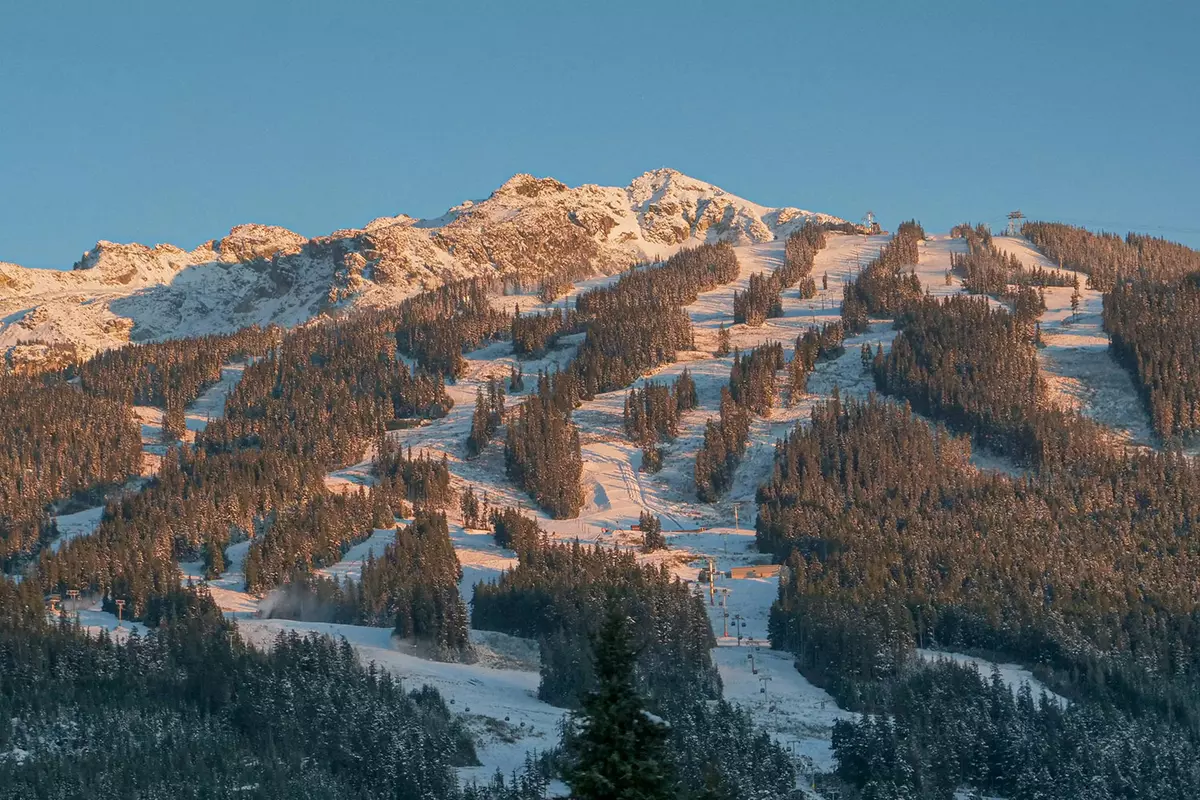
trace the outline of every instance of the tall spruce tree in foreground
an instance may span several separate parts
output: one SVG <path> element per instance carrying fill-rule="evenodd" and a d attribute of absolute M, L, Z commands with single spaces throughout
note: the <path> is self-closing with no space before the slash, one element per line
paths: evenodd
<path fill-rule="evenodd" d="M 582 710 L 575 716 L 580 731 L 570 744 L 572 761 L 565 777 L 576 800 L 654 800 L 672 798 L 672 762 L 667 749 L 668 726 L 647 712 L 635 687 L 634 672 L 635 655 L 628 630 L 629 622 L 612 603 L 594 646 L 597 687 L 584 701 Z"/>

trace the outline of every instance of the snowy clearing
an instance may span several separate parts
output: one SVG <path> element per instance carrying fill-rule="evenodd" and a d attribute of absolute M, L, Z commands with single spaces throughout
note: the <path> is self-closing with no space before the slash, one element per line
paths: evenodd
<path fill-rule="evenodd" d="M 1043 692 L 1055 703 L 1064 709 L 1070 704 L 1067 699 L 1050 690 L 1028 670 L 1016 664 L 994 662 L 983 658 L 952 652 L 924 649 L 917 649 L 918 659 L 931 662 L 942 660 L 950 660 L 962 665 L 975 666 L 985 681 L 989 679 L 994 669 L 998 669 L 1002 680 L 1016 694 L 1023 685 L 1029 685 L 1036 703 Z"/>
<path fill-rule="evenodd" d="M 1145 407 L 1128 372 L 1113 359 L 1109 352 L 1109 338 L 1102 325 L 1103 293 L 1087 287 L 1087 276 L 1065 269 L 1061 271 L 1078 276 L 1080 284 L 1079 313 L 1073 314 L 1071 307 L 1072 287 L 1046 287 L 1045 292 L 1046 312 L 1040 317 L 1043 346 L 1039 351 L 1040 362 L 1053 399 L 1066 407 L 1073 408 L 1116 432 L 1119 437 L 1132 444 L 1152 445 L 1156 442 Z M 995 236 L 992 241 L 1001 252 L 1014 254 L 1024 266 L 1058 270 L 1058 265 L 1050 261 L 1022 237 Z"/>

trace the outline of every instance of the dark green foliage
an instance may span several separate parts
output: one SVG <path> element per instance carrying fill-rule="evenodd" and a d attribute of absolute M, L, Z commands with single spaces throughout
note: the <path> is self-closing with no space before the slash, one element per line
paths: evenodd
<path fill-rule="evenodd" d="M 535 520 L 521 514 L 517 510 L 510 508 L 493 510 L 491 520 L 495 541 L 498 546 L 521 553 L 530 548 L 537 546 L 543 535 Z"/>
<path fill-rule="evenodd" d="M 383 436 L 379 440 L 371 471 L 378 481 L 378 488 L 391 504 L 398 516 L 407 516 L 403 500 L 436 509 L 449 507 L 453 501 L 454 494 L 450 481 L 450 473 L 445 457 L 436 460 L 423 450 L 415 458 L 410 447 L 407 452 L 390 438 Z"/>
<path fill-rule="evenodd" d="M 66 370 L 67 375 L 79 378 L 81 388 L 88 394 L 134 405 L 146 405 L 166 409 L 173 407 L 182 409 L 199 397 L 203 391 L 220 380 L 222 367 L 231 362 L 243 361 L 253 356 L 260 356 L 279 343 L 283 331 L 274 327 L 264 329 L 251 325 L 232 334 L 206 336 L 143 344 L 132 344 L 99 353 L 77 367 Z"/>
<path fill-rule="evenodd" d="M 596 686 L 583 700 L 581 711 L 574 717 L 580 731 L 571 739 L 571 764 L 566 779 L 576 800 L 672 800 L 672 766 L 667 745 L 669 734 L 668 726 L 647 712 L 634 680 L 635 651 L 630 630 L 633 620 L 627 620 L 616 606 L 609 610 L 597 637 L 594 652 L 596 668 Z"/>
<path fill-rule="evenodd" d="M 808 377 L 819 362 L 839 357 L 844 351 L 844 330 L 841 321 L 828 322 L 819 327 L 811 326 L 797 338 L 792 358 L 788 365 L 791 387 L 791 401 L 796 402 L 806 389 Z"/>
<path fill-rule="evenodd" d="M 418 509 L 412 524 L 398 528 L 394 539 L 377 559 L 372 553 L 364 563 L 359 581 L 347 580 L 343 585 L 334 580 L 301 572 L 269 604 L 268 616 L 395 628 L 396 635 L 429 645 L 434 656 L 442 658 L 458 658 L 469 652 L 466 609 L 458 590 L 461 571 L 449 534 L 445 515 Z"/>
<path fill-rule="evenodd" d="M 985 299 L 959 295 L 938 300 L 928 299 L 910 305 L 896 324 L 902 328 L 889 353 L 874 362 L 876 384 L 882 391 L 907 399 L 917 411 L 942 419 L 954 431 L 970 434 L 980 446 L 1034 466 L 1075 465 L 1091 448 L 1096 436 L 1092 424 L 1045 401 L 1031 324 L 1001 309 L 991 308 Z"/>
<path fill-rule="evenodd" d="M 757 326 L 761 325 L 769 318 L 782 316 L 782 291 L 798 282 L 804 282 L 800 293 L 802 298 L 815 296 L 815 284 L 810 276 L 817 252 L 825 246 L 827 239 L 825 230 L 820 223 L 810 220 L 790 235 L 785 246 L 784 263 L 770 275 L 755 273 L 749 277 L 746 292 L 734 292 L 733 309 L 734 322 Z"/>
<path fill-rule="evenodd" d="M 640 388 L 631 389 L 625 400 L 623 415 L 626 434 L 632 442 L 645 442 L 672 441 L 678 433 L 679 416 L 697 405 L 696 386 L 686 367 L 671 387 L 650 380 Z"/>
<path fill-rule="evenodd" d="M 702 502 L 713 502 L 731 486 L 733 474 L 745 450 L 750 428 L 750 413 L 734 401 L 729 387 L 722 387 L 718 421 L 709 420 L 706 424 L 703 443 L 696 456 L 694 472 L 697 495 Z"/>
<path fill-rule="evenodd" d="M 112 501 L 94 536 L 75 538 L 55 554 L 43 553 L 37 576 L 45 589 L 87 588 L 129 601 L 128 613 L 136 619 L 150 595 L 167 591 L 180 580 L 176 561 L 200 559 L 202 549 L 212 554 L 235 538 L 250 537 L 278 518 L 303 518 L 328 490 L 323 486 L 326 472 L 360 460 L 366 448 L 393 419 L 443 415 L 451 404 L 440 378 L 413 374 L 397 359 L 393 320 L 386 312 L 366 311 L 288 331 L 268 354 L 244 369 L 243 378 L 227 398 L 225 419 L 213 420 L 198 437 L 197 446 L 169 452 L 154 480 L 139 493 Z M 362 531 L 348 533 L 341 527 L 312 531 L 311 542 L 304 544 L 305 531 L 297 527 L 287 539 L 292 543 L 272 570 L 279 579 L 312 560 L 308 554 L 329 549 Z M 446 502 L 426 491 L 430 503 Z M 393 492 L 386 501 L 404 497 Z"/>
<path fill-rule="evenodd" d="M 1176 283 L 1156 283 L 1145 281 L 1118 284 L 1104 296 L 1104 326 L 1111 336 L 1110 349 L 1113 355 L 1132 375 L 1150 415 L 1155 432 L 1164 439 L 1193 436 L 1200 431 L 1200 317 L 1200 280 L 1192 277 Z"/>
<path fill-rule="evenodd" d="M 1198 568 L 1195 547 L 1180 545 L 1200 491 L 1200 471 L 1183 458 L 1152 453 L 1113 456 L 1102 440 L 1070 445 L 1084 453 L 1072 468 L 1023 479 L 976 471 L 968 462 L 969 446 L 891 403 L 843 404 L 836 400 L 814 411 L 812 426 L 798 429 L 778 448 L 774 478 L 759 489 L 758 546 L 786 560 L 792 572 L 771 612 L 772 645 L 796 653 L 798 667 L 851 708 L 887 709 L 890 682 L 901 677 L 914 646 L 940 646 L 956 650 L 983 649 L 1038 667 L 1049 681 L 1091 702 L 1161 716 L 1195 735 L 1200 729 L 1200 652 L 1195 635 L 1200 616 L 1190 577 Z"/>
<path fill-rule="evenodd" d="M 31 553 L 58 533 L 50 516 L 51 504 L 76 496 L 89 497 L 93 505 L 101 500 L 103 490 L 121 484 L 140 471 L 142 459 L 141 433 L 128 405 L 112 400 L 90 397 L 57 379 L 40 379 L 17 375 L 0 375 L 0 567 L 17 555 Z"/>
<path fill-rule="evenodd" d="M 776 372 L 784 366 L 783 347 L 777 343 L 769 343 L 754 349 L 744 356 L 739 352 L 735 353 L 729 386 L 722 389 L 718 421 L 709 420 L 706 425 L 703 444 L 696 454 L 694 475 L 698 498 L 703 502 L 713 502 L 731 486 L 734 472 L 747 446 L 752 414 L 769 415 L 776 395 Z"/>
<path fill-rule="evenodd" d="M 785 366 L 782 344 L 776 342 L 761 345 L 743 354 L 739 352 L 735 354 L 730 376 L 729 386 L 732 398 L 738 404 L 752 413 L 762 416 L 769 416 L 775 399 L 776 389 L 776 373 Z"/>
<path fill-rule="evenodd" d="M 569 369 L 577 379 L 581 397 L 586 398 L 629 385 L 644 371 L 675 360 L 678 350 L 694 349 L 694 336 L 690 319 L 681 306 L 694 302 L 699 294 L 735 279 L 738 273 L 738 263 L 732 247 L 724 243 L 682 249 L 659 267 L 634 270 L 622 276 L 616 284 L 582 293 L 576 300 L 577 311 L 588 318 L 586 337 Z"/>
<path fill-rule="evenodd" d="M 502 422 L 505 404 L 503 384 L 498 378 L 489 378 L 486 390 L 482 387 L 478 388 L 471 429 L 466 442 L 468 456 L 476 456 L 483 450 Z"/>
<path fill-rule="evenodd" d="M 1026 685 L 1015 695 L 997 673 L 983 677 L 974 669 L 943 662 L 913 672 L 895 686 L 889 714 L 836 722 L 832 739 L 840 778 L 863 792 L 863 796 L 950 799 L 958 787 L 969 786 L 988 796 L 1053 800 L 1130 797 L 1191 799 L 1200 791 L 1200 749 L 1175 729 L 1146 715 L 1131 716 L 1078 703 L 1067 709 L 1033 696 Z"/>
<path fill-rule="evenodd" d="M 462 353 L 475 349 L 492 340 L 501 339 L 510 328 L 510 319 L 506 313 L 493 307 L 488 295 L 497 287 L 483 278 L 453 282 L 406 300 L 393 310 L 378 312 L 394 330 L 395 346 L 399 351 L 415 359 L 422 369 L 430 373 L 456 378 L 460 376 L 465 365 Z"/>
<path fill-rule="evenodd" d="M 719 696 L 720 682 L 708 651 L 716 644 L 706 614 L 698 599 L 666 570 L 639 565 L 632 554 L 603 548 L 576 545 L 548 545 L 518 550 L 520 565 L 503 573 L 497 582 L 476 584 L 472 606 L 472 627 L 541 640 L 542 682 L 538 696 L 550 703 L 573 707 L 593 685 L 593 667 L 587 642 L 600 628 L 603 612 L 610 599 L 638 623 L 632 631 L 638 654 L 638 679 L 641 690 L 655 696 L 692 692 L 708 698 Z"/>
<path fill-rule="evenodd" d="M 1097 290 L 1108 291 L 1123 280 L 1174 281 L 1200 270 L 1200 253 L 1183 245 L 1147 235 L 1130 233 L 1123 239 L 1116 234 L 1094 233 L 1085 228 L 1050 222 L 1026 222 L 1021 231 L 1043 254 L 1061 265 L 1088 275 L 1090 285 Z"/>
<path fill-rule="evenodd" d="M 374 499 L 362 489 L 355 493 L 318 495 L 295 510 L 282 513 L 266 524 L 265 530 L 255 537 L 247 552 L 244 567 L 247 592 L 260 593 L 312 570 L 333 565 L 353 546 L 371 536 L 374 519 Z"/>
<path fill-rule="evenodd" d="M 578 514 L 584 503 L 581 483 L 582 465 L 578 430 L 570 419 L 570 410 L 574 404 L 572 383 L 569 375 L 542 375 L 538 379 L 538 391 L 518 407 L 508 427 L 505 451 L 507 475 L 515 482 L 531 494 L 542 508 L 558 519 L 574 517 Z"/>
<path fill-rule="evenodd" d="M 227 398 L 224 418 L 208 424 L 201 441 L 211 451 L 248 448 L 281 450 L 332 469 L 358 460 L 367 446 L 384 430 L 385 423 L 396 418 L 443 416 L 452 405 L 440 378 L 423 374 L 413 375 L 397 356 L 395 340 L 385 325 L 367 313 L 340 320 L 298 328 L 286 334 L 280 347 L 245 369 L 242 379 Z"/>
<path fill-rule="evenodd" d="M 725 357 L 732 351 L 731 338 L 731 334 L 724 324 L 720 322 L 717 333 L 718 339 L 717 349 L 714 354 L 718 357 Z"/>
<path fill-rule="evenodd" d="M 854 281 L 844 286 L 841 316 L 847 336 L 866 332 L 870 315 L 892 317 L 897 315 L 911 303 L 921 298 L 924 293 L 919 278 L 914 274 L 904 275 L 904 268 L 918 264 L 920 252 L 919 242 L 924 239 L 924 233 L 919 224 L 910 221 L 900 225 L 892 240 L 881 249 L 878 256 L 867 265 Z"/>
<path fill-rule="evenodd" d="M 581 326 L 579 315 L 576 311 L 564 307 L 562 310 L 530 315 L 521 315 L 519 308 L 515 310 L 510 326 L 510 334 L 513 346 L 513 354 L 519 356 L 539 356 L 553 348 L 561 336 L 576 332 Z"/>
<path fill-rule="evenodd" d="M 647 511 L 642 511 L 639 518 L 639 528 L 643 535 L 642 552 L 648 553 L 666 548 L 666 541 L 663 534 L 661 520 L 655 515 Z"/>
<path fill-rule="evenodd" d="M 459 797 L 454 766 L 476 763 L 470 739 L 434 689 L 408 691 L 386 674 L 360 666 L 349 646 L 324 638 L 281 634 L 267 653 L 247 648 L 207 595 L 177 589 L 153 602 L 146 618 L 156 626 L 149 637 L 131 636 L 126 644 L 45 623 L 39 594 L 0 580 L 0 714 L 0 751 L 26 750 L 23 759 L 0 758 L 0 798 L 119 797 L 146 800 L 161 798 L 362 798 L 381 800 Z"/>
<path fill-rule="evenodd" d="M 1057 270 L 1047 270 L 1040 267 L 1026 269 L 1015 255 L 1003 253 L 994 246 L 990 230 L 983 224 L 974 227 L 964 222 L 951 230 L 951 235 L 964 239 L 969 251 L 965 254 L 951 253 L 951 268 L 963 276 L 963 286 L 971 293 L 984 294 L 1008 299 L 1013 293 L 1012 284 L 1028 287 L 1070 287 L 1073 280 L 1071 273 Z M 1043 311 L 1043 307 L 1031 316 L 1037 316 Z"/>

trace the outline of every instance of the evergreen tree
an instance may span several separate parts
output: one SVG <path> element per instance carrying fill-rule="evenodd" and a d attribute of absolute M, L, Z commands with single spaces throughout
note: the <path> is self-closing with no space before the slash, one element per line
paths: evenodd
<path fill-rule="evenodd" d="M 642 551 L 647 553 L 666 548 L 666 541 L 662 531 L 661 519 L 647 511 L 643 511 L 640 515 L 639 522 L 639 528 L 643 535 Z"/>
<path fill-rule="evenodd" d="M 594 645 L 597 688 L 588 695 L 575 719 L 580 728 L 579 734 L 571 744 L 573 761 L 565 772 L 575 800 L 668 800 L 675 797 L 672 788 L 673 767 L 667 747 L 669 727 L 647 711 L 634 683 L 635 654 L 631 644 L 627 621 L 615 607 L 610 609 Z"/>
<path fill-rule="evenodd" d="M 731 352 L 731 334 L 722 322 L 718 329 L 718 344 L 715 353 L 716 357 L 725 357 Z"/>

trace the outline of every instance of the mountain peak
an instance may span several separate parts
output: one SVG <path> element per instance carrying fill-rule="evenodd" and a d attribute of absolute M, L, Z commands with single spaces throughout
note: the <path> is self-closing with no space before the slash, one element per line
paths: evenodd
<path fill-rule="evenodd" d="M 523 197 L 535 197 L 545 194 L 550 194 L 568 191 L 568 186 L 553 178 L 538 178 L 529 174 L 519 173 L 509 179 L 494 192 L 492 196 L 515 195 Z"/>
<path fill-rule="evenodd" d="M 232 331 L 250 324 L 296 325 L 337 307 L 391 305 L 416 292 L 451 281 L 487 275 L 528 282 L 550 276 L 613 274 L 640 262 L 664 258 L 688 243 L 724 241 L 743 246 L 786 237 L 807 219 L 840 220 L 794 208 L 766 208 L 671 168 L 659 168 L 635 177 L 627 187 L 584 185 L 573 188 L 553 178 L 520 173 L 509 178 L 485 200 L 464 202 L 434 220 L 401 215 L 376 218 L 365 225 L 312 239 L 277 225 L 243 224 L 189 252 L 174 246 L 98 242 L 67 272 L 0 265 L 0 358 L 20 344 L 65 345 L 79 357 L 128 342 Z"/>

